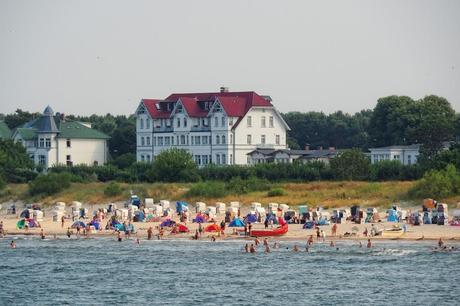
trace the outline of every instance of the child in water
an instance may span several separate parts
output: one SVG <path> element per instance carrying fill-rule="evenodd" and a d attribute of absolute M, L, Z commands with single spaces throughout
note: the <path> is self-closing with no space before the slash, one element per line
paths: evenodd
<path fill-rule="evenodd" d="M 14 240 L 12 240 L 10 244 L 10 247 L 14 249 L 16 248 L 16 244 Z"/>

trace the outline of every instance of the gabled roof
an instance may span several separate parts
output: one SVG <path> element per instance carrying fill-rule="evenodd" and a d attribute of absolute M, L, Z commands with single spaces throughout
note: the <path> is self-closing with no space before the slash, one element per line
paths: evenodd
<path fill-rule="evenodd" d="M 145 106 L 151 117 L 156 119 L 157 118 L 169 118 L 171 114 L 171 111 L 166 111 L 159 107 L 159 104 L 161 100 L 157 99 L 143 99 L 142 102 Z"/>
<path fill-rule="evenodd" d="M 208 93 L 177 93 L 169 95 L 166 99 L 162 100 L 154 99 L 143 99 L 142 102 L 144 104 L 152 118 L 167 118 L 171 116 L 171 111 L 164 111 L 158 106 L 160 103 L 181 101 L 190 117 L 204 117 L 208 115 L 208 110 L 206 110 L 200 102 L 207 102 L 214 103 L 218 98 L 228 116 L 239 117 L 244 116 L 251 107 L 274 107 L 268 99 L 266 99 L 254 92 L 212 92 Z"/>
<path fill-rule="evenodd" d="M 15 133 L 19 134 L 19 135 L 22 139 L 26 141 L 35 139 L 37 134 L 37 130 L 34 128 L 17 128 L 15 131 Z"/>
<path fill-rule="evenodd" d="M 198 101 L 196 98 L 184 97 L 180 97 L 179 99 L 181 102 L 187 113 L 190 117 L 205 117 L 208 115 L 208 111 L 207 111 L 199 106 Z"/>
<path fill-rule="evenodd" d="M 60 138 L 86 139 L 109 139 L 109 136 L 97 130 L 90 128 L 79 122 L 75 121 L 60 121 L 60 132 L 57 137 Z"/>
<path fill-rule="evenodd" d="M 0 139 L 9 139 L 11 136 L 11 131 L 7 125 L 4 121 L 0 121 Z"/>

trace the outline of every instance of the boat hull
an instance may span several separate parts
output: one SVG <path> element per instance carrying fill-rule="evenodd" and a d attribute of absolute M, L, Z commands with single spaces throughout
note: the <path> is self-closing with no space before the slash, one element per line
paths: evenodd
<path fill-rule="evenodd" d="M 286 234 L 288 231 L 288 225 L 286 224 L 278 228 L 271 230 L 252 230 L 250 234 L 250 236 L 255 237 L 277 236 L 280 236 Z"/>

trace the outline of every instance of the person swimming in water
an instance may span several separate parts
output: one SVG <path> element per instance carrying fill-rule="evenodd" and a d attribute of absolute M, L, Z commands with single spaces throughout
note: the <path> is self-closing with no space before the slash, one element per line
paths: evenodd
<path fill-rule="evenodd" d="M 117 233 L 117 238 L 118 242 L 122 242 L 122 238 L 121 233 L 119 230 Z"/>
<path fill-rule="evenodd" d="M 255 240 L 254 243 L 255 241 L 255 246 L 258 246 L 260 244 L 260 240 L 256 237 L 255 236 Z"/>
<path fill-rule="evenodd" d="M 10 247 L 14 249 L 16 248 L 16 244 L 14 240 L 12 240 L 10 244 Z"/>
<path fill-rule="evenodd" d="M 245 253 L 249 253 L 249 244 L 246 243 L 244 249 L 245 249 Z"/>
<path fill-rule="evenodd" d="M 298 252 L 299 250 L 298 246 L 297 245 L 296 243 L 293 248 L 294 253 L 295 252 Z"/>
<path fill-rule="evenodd" d="M 367 246 L 367 248 L 372 248 L 372 244 L 370 239 L 368 239 Z"/>
<path fill-rule="evenodd" d="M 269 243 L 265 244 L 265 253 L 270 253 L 270 248 L 268 244 Z"/>
<path fill-rule="evenodd" d="M 330 246 L 331 247 L 335 247 L 335 242 L 332 240 L 331 239 Z"/>
<path fill-rule="evenodd" d="M 41 239 L 45 239 L 46 237 L 45 236 L 44 231 L 42 228 L 40 232 Z"/>
<path fill-rule="evenodd" d="M 253 243 L 252 245 L 251 243 L 250 248 L 250 253 L 255 253 L 256 251 Z"/>

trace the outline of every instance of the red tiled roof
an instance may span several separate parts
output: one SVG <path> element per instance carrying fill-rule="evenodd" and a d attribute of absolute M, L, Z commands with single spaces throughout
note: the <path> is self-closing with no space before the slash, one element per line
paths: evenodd
<path fill-rule="evenodd" d="M 156 104 L 160 102 L 162 100 L 156 99 L 143 99 L 142 101 L 145 106 L 150 114 L 152 118 L 169 118 L 171 114 L 171 111 L 165 111 L 157 109 Z"/>
<path fill-rule="evenodd" d="M 176 102 L 180 99 L 190 117 L 203 117 L 207 116 L 208 112 L 200 107 L 198 101 L 205 101 L 214 102 L 217 98 L 221 103 L 228 116 L 237 117 L 243 117 L 252 106 L 262 106 L 269 107 L 273 106 L 270 102 L 265 99 L 254 92 L 213 92 L 209 93 L 180 93 L 172 94 L 162 101 Z M 155 105 L 161 100 L 151 99 L 143 99 L 144 102 L 152 118 L 168 118 L 172 112 L 159 111 Z"/>
<path fill-rule="evenodd" d="M 179 98 L 179 99 L 190 117 L 205 117 L 208 115 L 208 111 L 205 110 L 201 108 L 200 107 L 198 103 L 196 98 L 182 97 Z"/>

